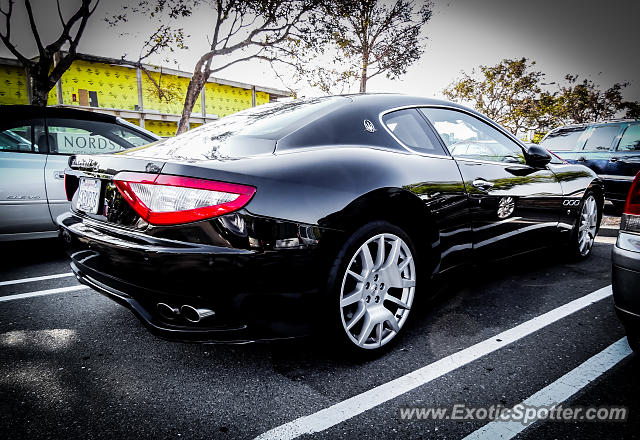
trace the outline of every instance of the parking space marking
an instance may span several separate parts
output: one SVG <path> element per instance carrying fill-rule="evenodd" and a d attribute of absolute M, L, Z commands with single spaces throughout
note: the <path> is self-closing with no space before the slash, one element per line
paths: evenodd
<path fill-rule="evenodd" d="M 40 281 L 60 278 L 71 277 L 75 275 L 71 272 L 67 273 L 56 274 L 50 275 L 42 276 L 26 278 L 21 279 L 4 281 L 0 281 L 0 287 L 3 286 L 19 284 Z"/>
<path fill-rule="evenodd" d="M 18 294 L 5 296 L 0 296 L 0 302 L 4 302 L 9 301 L 34 297 L 49 295 L 53 294 L 70 292 L 82 290 L 90 288 L 83 285 L 76 285 L 72 286 L 50 289 L 37 291 Z"/>
<path fill-rule="evenodd" d="M 529 407 L 556 407 L 612 368 L 632 353 L 625 337 L 619 340 L 546 387 L 537 392 L 519 404 Z M 487 440 L 498 439 L 509 440 L 534 424 L 535 420 L 531 423 L 526 425 L 518 421 L 492 421 L 464 438 L 463 440 Z M 512 412 L 518 405 L 511 408 Z"/>
<path fill-rule="evenodd" d="M 312 414 L 297 419 L 274 428 L 258 436 L 255 440 L 281 439 L 288 440 L 304 435 L 323 431 L 430 382 L 537 331 L 555 322 L 611 295 L 612 291 L 610 285 L 561 306 L 469 347 L 416 370 Z"/>

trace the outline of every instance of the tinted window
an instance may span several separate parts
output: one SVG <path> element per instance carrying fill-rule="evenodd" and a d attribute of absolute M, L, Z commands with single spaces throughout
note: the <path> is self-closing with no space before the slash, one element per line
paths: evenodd
<path fill-rule="evenodd" d="M 610 150 L 614 139 L 620 129 L 620 125 L 608 125 L 596 127 L 593 129 L 583 149 L 586 151 L 606 151 Z"/>
<path fill-rule="evenodd" d="M 0 133 L 0 151 L 4 151 L 29 152 L 33 151 L 32 144 L 30 140 L 31 136 L 31 125 L 26 125 L 5 130 Z"/>
<path fill-rule="evenodd" d="M 617 151 L 640 151 L 640 124 L 635 124 L 627 127 L 619 143 Z"/>
<path fill-rule="evenodd" d="M 153 140 L 130 129 L 113 123 L 68 119 L 48 118 L 48 135 L 47 139 L 50 153 L 69 154 L 86 154 L 109 153 L 147 144 Z"/>
<path fill-rule="evenodd" d="M 579 147 L 583 143 L 586 127 L 581 127 L 577 128 L 567 128 L 559 129 L 549 133 L 540 144 L 540 145 L 549 150 L 554 151 L 571 151 Z"/>
<path fill-rule="evenodd" d="M 397 138 L 405 145 L 413 150 L 425 153 L 443 155 L 445 154 L 441 146 L 431 133 L 431 129 L 420 114 L 416 109 L 406 109 L 385 114 L 382 119 L 384 124 L 393 134 Z"/>
<path fill-rule="evenodd" d="M 485 160 L 510 163 L 525 163 L 524 153 L 521 147 L 501 132 L 482 121 L 465 113 L 448 109 L 430 108 L 420 109 L 428 118 L 436 129 L 454 157 L 468 159 Z"/>

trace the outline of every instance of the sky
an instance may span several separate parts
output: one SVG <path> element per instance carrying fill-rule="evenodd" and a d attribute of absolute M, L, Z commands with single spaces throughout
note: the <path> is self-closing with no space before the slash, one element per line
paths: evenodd
<path fill-rule="evenodd" d="M 443 89 L 464 71 L 469 72 L 480 65 L 493 65 L 506 58 L 526 57 L 536 62 L 536 69 L 547 73 L 546 82 L 561 81 L 565 74 L 572 73 L 591 79 L 606 89 L 616 82 L 632 82 L 624 91 L 626 100 L 640 100 L 640 61 L 638 45 L 640 33 L 640 1 L 548 0 L 529 1 L 515 0 L 433 0 L 433 17 L 423 29 L 428 39 L 423 57 L 408 69 L 405 75 L 395 81 L 379 76 L 368 82 L 368 92 L 397 92 L 421 96 L 441 98 Z M 120 28 L 111 28 L 104 21 L 105 16 L 118 12 L 129 0 L 102 0 L 90 22 L 79 48 L 80 52 L 118 58 L 124 54 L 136 59 L 144 40 L 154 27 L 154 22 L 148 17 L 136 17 Z M 170 54 L 177 63 L 167 66 L 191 72 L 197 59 L 206 49 L 213 13 L 204 8 L 191 17 L 180 19 L 179 24 L 190 36 L 186 42 L 190 49 Z M 259 85 L 285 89 L 284 85 L 267 64 L 253 61 L 236 65 L 214 76 Z M 44 41 L 55 39 L 60 27 L 54 0 L 32 0 L 37 21 Z M 12 28 L 13 39 L 26 53 L 35 55 L 35 46 L 29 33 L 25 15 L 18 4 Z M 287 84 L 307 95 L 319 94 L 286 78 Z M 59 0 L 68 16 L 78 0 Z M 0 44 L 0 56 L 11 56 L 6 48 Z M 0 5 L 6 10 L 8 0 L 0 0 Z M 159 64 L 163 56 L 152 61 Z M 4 32 L 4 24 L 0 24 L 0 31 Z"/>

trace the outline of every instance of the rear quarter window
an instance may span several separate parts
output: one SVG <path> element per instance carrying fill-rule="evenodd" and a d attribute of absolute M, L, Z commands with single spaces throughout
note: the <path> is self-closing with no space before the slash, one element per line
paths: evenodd
<path fill-rule="evenodd" d="M 542 141 L 540 145 L 549 150 L 554 151 L 571 151 L 576 150 L 579 146 L 583 144 L 586 133 L 586 127 L 581 127 L 579 128 L 569 128 L 556 130 L 548 134 L 546 138 Z"/>

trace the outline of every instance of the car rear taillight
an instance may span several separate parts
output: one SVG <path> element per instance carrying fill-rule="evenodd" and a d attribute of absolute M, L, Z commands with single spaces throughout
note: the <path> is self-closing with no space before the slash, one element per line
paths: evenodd
<path fill-rule="evenodd" d="M 122 195 L 138 214 L 149 223 L 155 225 L 171 225 L 192 222 L 210 218 L 236 211 L 244 206 L 249 202 L 256 191 L 254 187 L 249 186 L 187 177 L 141 173 L 123 172 L 114 177 L 114 183 Z"/>
<path fill-rule="evenodd" d="M 73 196 L 77 190 L 79 185 L 79 181 L 77 177 L 70 175 L 65 173 L 64 178 L 65 191 L 68 201 L 72 200 Z"/>
<path fill-rule="evenodd" d="M 626 202 L 621 221 L 620 230 L 624 230 L 634 232 L 640 232 L 640 171 L 635 177 L 632 183 Z"/>

